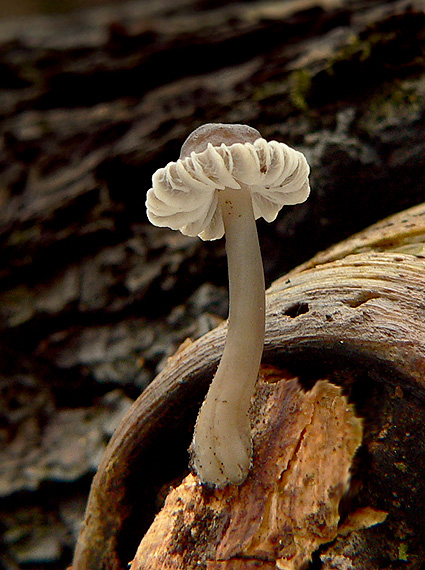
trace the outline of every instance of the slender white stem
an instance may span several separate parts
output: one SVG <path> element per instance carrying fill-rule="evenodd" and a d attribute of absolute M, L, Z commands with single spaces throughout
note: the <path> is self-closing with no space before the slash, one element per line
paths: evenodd
<path fill-rule="evenodd" d="M 229 281 L 229 308 L 228 331 L 223 355 L 199 414 L 193 440 L 193 465 L 202 482 L 222 486 L 230 482 L 237 484 L 242 482 L 248 473 L 251 462 L 251 433 L 248 415 L 248 410 L 258 374 L 264 343 L 265 321 L 265 295 L 264 274 L 250 192 L 247 188 L 236 190 L 226 188 L 219 196 L 225 228 Z"/>

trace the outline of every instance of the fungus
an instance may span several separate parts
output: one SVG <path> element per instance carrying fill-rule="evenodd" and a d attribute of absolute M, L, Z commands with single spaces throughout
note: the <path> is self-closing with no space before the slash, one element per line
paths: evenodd
<path fill-rule="evenodd" d="M 308 181 L 309 167 L 303 154 L 280 142 L 264 140 L 258 131 L 245 125 L 207 124 L 195 130 L 183 144 L 179 159 L 154 172 L 152 188 L 148 191 L 146 203 L 148 219 L 155 225 L 180 230 L 184 235 L 197 236 L 204 240 L 220 239 L 225 233 L 229 280 L 229 305 L 228 330 L 222 357 L 198 416 L 191 447 L 193 467 L 202 482 L 220 487 L 228 483 L 239 484 L 245 479 L 250 469 L 252 452 L 251 433 L 248 412 L 258 374 L 263 350 L 265 330 L 265 289 L 263 268 L 255 220 L 262 217 L 269 222 L 275 219 L 282 206 L 300 203 L 306 200 L 310 191 Z"/>

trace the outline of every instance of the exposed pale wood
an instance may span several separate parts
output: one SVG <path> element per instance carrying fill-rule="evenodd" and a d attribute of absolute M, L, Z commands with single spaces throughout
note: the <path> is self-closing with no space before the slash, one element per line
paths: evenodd
<path fill-rule="evenodd" d="M 274 567 L 286 570 L 297 570 L 310 561 L 312 553 L 322 544 L 333 540 L 337 534 L 339 518 L 339 503 L 348 485 L 353 457 L 362 440 L 362 425 L 339 388 L 321 380 L 306 394 L 295 379 L 281 379 L 278 370 L 267 373 L 267 382 L 261 380 L 253 403 L 254 451 L 252 474 L 240 487 L 230 486 L 222 490 L 209 490 L 202 487 L 193 475 L 187 476 L 183 483 L 170 493 L 162 510 L 141 543 L 132 566 L 131 570 L 153 570 L 196 569 L 200 567 L 231 569 L 238 563 L 257 564 L 258 568 Z"/>

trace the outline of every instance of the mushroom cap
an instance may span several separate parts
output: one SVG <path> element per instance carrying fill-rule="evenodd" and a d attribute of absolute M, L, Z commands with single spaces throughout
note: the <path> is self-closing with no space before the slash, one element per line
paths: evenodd
<path fill-rule="evenodd" d="M 310 189 L 308 180 L 309 166 L 303 154 L 278 141 L 266 142 L 255 129 L 241 125 L 218 125 L 201 126 L 183 144 L 181 158 L 156 171 L 152 178 L 152 187 L 147 194 L 146 204 L 148 220 L 155 225 L 180 230 L 184 235 L 197 236 L 204 240 L 218 239 L 224 235 L 224 226 L 217 191 L 230 188 L 251 193 L 255 219 L 262 217 L 269 222 L 273 221 L 282 207 L 303 202 L 307 199 Z M 215 136 L 207 142 L 205 136 L 196 136 L 199 132 Z"/>
<path fill-rule="evenodd" d="M 252 143 L 261 138 L 260 132 L 247 125 L 237 124 L 208 123 L 197 128 L 188 136 L 182 146 L 179 159 L 183 159 L 190 155 L 194 151 L 199 153 L 205 150 L 210 142 L 213 146 L 219 146 L 223 144 L 230 146 L 235 143 L 243 143 L 250 142 Z"/>

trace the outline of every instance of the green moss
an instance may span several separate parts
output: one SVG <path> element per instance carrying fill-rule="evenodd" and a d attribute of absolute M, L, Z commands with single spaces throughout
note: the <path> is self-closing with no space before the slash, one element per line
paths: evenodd
<path fill-rule="evenodd" d="M 290 99 L 293 105 L 298 109 L 302 111 L 307 111 L 309 107 L 307 100 L 312 87 L 312 79 L 310 71 L 306 69 L 301 69 L 293 72 L 290 77 Z"/>
<path fill-rule="evenodd" d="M 332 75 L 335 73 L 335 67 L 340 63 L 355 60 L 363 63 L 371 57 L 372 47 L 375 42 L 379 42 L 379 39 L 373 35 L 366 39 L 362 39 L 357 35 L 353 34 L 349 39 L 346 45 L 343 46 L 338 50 L 329 58 L 327 66 L 327 72 Z"/>
<path fill-rule="evenodd" d="M 252 94 L 252 99 L 255 101 L 263 101 L 275 96 L 279 95 L 283 95 L 287 90 L 286 86 L 284 83 L 276 81 L 271 81 L 256 87 Z"/>
<path fill-rule="evenodd" d="M 408 544 L 406 543 L 402 543 L 399 545 L 398 554 L 398 560 L 403 561 L 408 561 Z"/>
<path fill-rule="evenodd" d="M 425 76 L 414 79 L 404 80 L 395 80 L 386 84 L 381 86 L 380 90 L 369 101 L 368 108 L 361 122 L 362 126 L 367 130 L 395 126 L 399 125 L 407 121 L 415 120 L 420 113 L 425 103 Z"/>
<path fill-rule="evenodd" d="M 400 471 L 404 473 L 407 472 L 408 468 L 405 463 L 401 462 L 396 462 L 395 465 L 396 468 L 400 470 Z"/>

